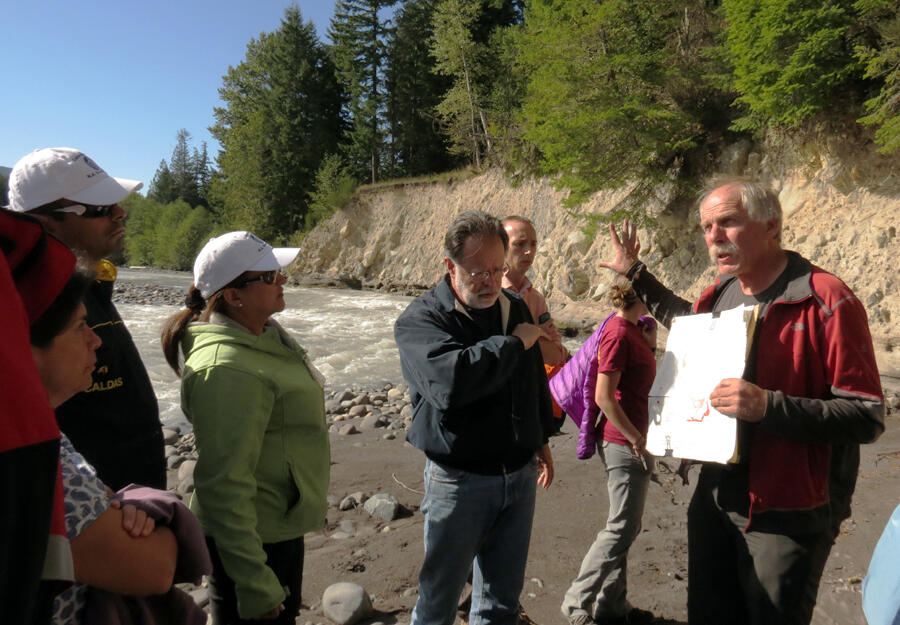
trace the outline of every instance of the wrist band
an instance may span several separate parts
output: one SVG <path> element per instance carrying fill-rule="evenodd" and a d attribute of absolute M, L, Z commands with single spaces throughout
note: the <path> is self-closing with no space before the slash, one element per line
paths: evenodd
<path fill-rule="evenodd" d="M 630 281 L 634 281 L 639 275 L 646 267 L 644 263 L 640 261 L 636 261 L 629 269 L 625 274 L 625 278 Z"/>

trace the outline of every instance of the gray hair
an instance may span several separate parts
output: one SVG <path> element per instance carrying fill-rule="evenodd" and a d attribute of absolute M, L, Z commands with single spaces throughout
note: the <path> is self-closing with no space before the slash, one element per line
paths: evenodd
<path fill-rule="evenodd" d="M 499 219 L 483 211 L 466 211 L 458 216 L 451 225 L 445 236 L 444 243 L 446 256 L 457 263 L 466 241 L 471 237 L 482 237 L 495 235 L 501 239 L 505 250 L 508 249 L 508 235 Z"/>
<path fill-rule="evenodd" d="M 698 208 L 704 202 L 711 193 L 723 187 L 735 187 L 740 195 L 740 204 L 747 212 L 751 219 L 758 222 L 763 222 L 773 219 L 777 220 L 778 230 L 776 236 L 777 241 L 781 242 L 782 224 L 782 208 L 777 195 L 770 187 L 755 179 L 743 178 L 716 178 L 708 189 L 699 199 Z"/>

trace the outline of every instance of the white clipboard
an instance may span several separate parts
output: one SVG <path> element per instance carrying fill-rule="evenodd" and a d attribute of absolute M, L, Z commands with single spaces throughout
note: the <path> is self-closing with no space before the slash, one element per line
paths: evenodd
<path fill-rule="evenodd" d="M 683 316 L 674 319 L 668 337 L 665 353 L 657 368 L 657 373 L 648 398 L 650 422 L 646 448 L 654 455 L 724 463 L 737 460 L 737 421 L 720 413 L 710 405 L 709 395 L 723 378 L 741 378 L 744 371 L 749 342 L 755 323 L 756 306 L 746 306 L 723 312 L 715 316 L 711 313 Z"/>

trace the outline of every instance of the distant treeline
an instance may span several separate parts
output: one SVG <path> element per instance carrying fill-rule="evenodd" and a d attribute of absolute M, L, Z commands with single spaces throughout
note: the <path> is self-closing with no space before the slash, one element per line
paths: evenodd
<path fill-rule="evenodd" d="M 171 159 L 161 164 L 145 198 L 130 202 L 128 261 L 186 269 L 209 233 L 246 228 L 273 242 L 298 242 L 309 228 L 348 201 L 358 183 L 427 175 L 462 167 L 502 167 L 514 178 L 545 175 L 570 192 L 569 203 L 575 206 L 596 191 L 636 181 L 629 210 L 662 181 L 689 194 L 723 145 L 772 127 L 792 129 L 814 124 L 871 125 L 879 149 L 888 154 L 900 150 L 900 16 L 896 0 L 485 0 L 337 0 L 328 34 L 331 44 L 324 44 L 296 6 L 288 7 L 279 28 L 249 42 L 244 60 L 224 76 L 211 132 L 222 147 L 212 167 L 204 147 L 191 149 L 189 133 L 181 130 Z"/>

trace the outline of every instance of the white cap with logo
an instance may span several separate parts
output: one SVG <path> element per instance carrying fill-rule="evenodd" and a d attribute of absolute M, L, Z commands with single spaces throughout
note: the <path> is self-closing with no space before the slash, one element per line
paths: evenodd
<path fill-rule="evenodd" d="M 250 232 L 244 231 L 234 231 L 209 240 L 197 256 L 193 267 L 194 285 L 206 299 L 246 271 L 266 271 L 277 270 L 290 264 L 296 257 L 301 248 L 274 248 Z"/>
<path fill-rule="evenodd" d="M 144 185 L 139 181 L 111 177 L 91 159 L 78 150 L 66 147 L 38 149 L 19 160 L 10 172 L 8 184 L 9 209 L 19 212 L 27 212 L 61 199 L 66 199 L 90 205 L 103 205 L 116 204 Z"/>

